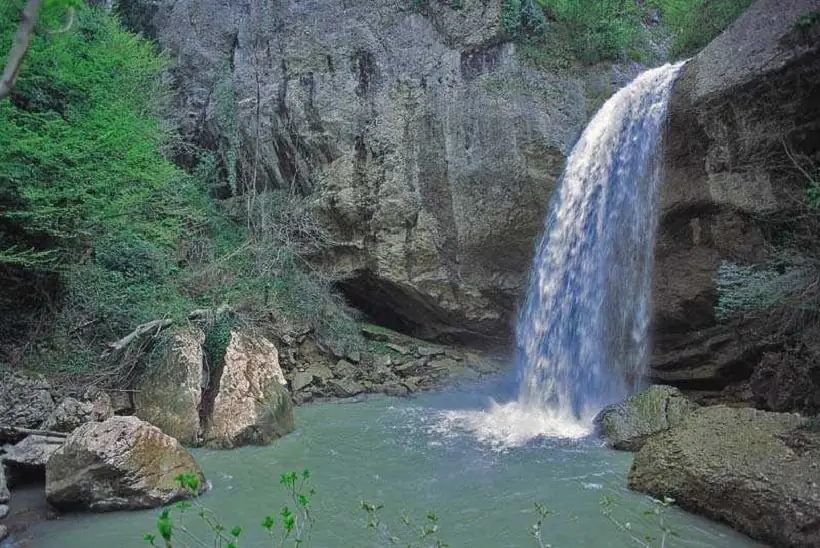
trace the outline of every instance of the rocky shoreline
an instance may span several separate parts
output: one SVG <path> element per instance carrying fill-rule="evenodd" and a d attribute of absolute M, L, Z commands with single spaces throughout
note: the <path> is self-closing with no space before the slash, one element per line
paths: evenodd
<path fill-rule="evenodd" d="M 39 521 L 55 518 L 65 511 L 105 511 L 156 507 L 188 495 L 175 480 L 180 473 L 198 474 L 202 488 L 208 484 L 195 460 L 183 446 L 228 449 L 245 445 L 267 445 L 294 429 L 292 406 L 325 399 L 347 398 L 376 393 L 405 397 L 419 391 L 474 382 L 503 371 L 507 362 L 469 350 L 431 344 L 376 326 L 362 326 L 366 347 L 342 352 L 324 348 L 309 337 L 285 337 L 276 345 L 258 333 L 240 330 L 231 331 L 224 358 L 216 376 L 203 350 L 204 336 L 197 328 L 175 331 L 160 362 L 140 375 L 134 388 L 110 390 L 99 388 L 54 387 L 46 378 L 36 374 L 6 373 L 0 382 L 0 543 L 9 534 L 24 544 L 26 528 Z M 26 492 L 27 508 L 16 508 L 16 491 Z M 42 500 L 31 493 L 36 489 L 45 496 Z M 1 521 L 9 514 L 8 525 Z"/>

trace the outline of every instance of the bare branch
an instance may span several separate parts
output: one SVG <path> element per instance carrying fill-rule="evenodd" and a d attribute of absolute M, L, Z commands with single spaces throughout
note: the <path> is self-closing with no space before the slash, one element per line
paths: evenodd
<path fill-rule="evenodd" d="M 67 433 L 48 430 L 32 429 L 4 425 L 0 425 L 0 432 L 7 435 L 10 433 L 16 435 L 33 435 L 57 438 L 67 438 L 69 434 Z"/>
<path fill-rule="evenodd" d="M 136 329 L 124 337 L 108 345 L 108 349 L 102 353 L 102 357 L 107 357 L 113 353 L 121 351 L 134 341 L 151 332 L 156 331 L 152 337 L 156 337 L 160 331 L 172 325 L 173 321 L 169 319 L 156 320 L 139 325 Z"/>
<path fill-rule="evenodd" d="M 23 17 L 15 36 L 11 51 L 0 82 L 0 100 L 9 95 L 14 86 L 24 59 L 28 51 L 32 34 L 36 25 L 37 16 L 43 0 L 29 0 L 23 12 Z"/>

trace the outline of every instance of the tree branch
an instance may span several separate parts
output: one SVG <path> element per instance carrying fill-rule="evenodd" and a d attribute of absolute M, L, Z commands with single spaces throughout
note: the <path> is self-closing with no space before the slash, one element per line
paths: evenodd
<path fill-rule="evenodd" d="M 35 429 L 31 429 L 4 425 L 0 425 L 0 432 L 5 434 L 9 433 L 17 435 L 33 435 L 57 438 L 66 438 L 70 435 L 67 433 L 48 430 Z"/>
<path fill-rule="evenodd" d="M 124 337 L 112 343 L 108 344 L 108 349 L 103 352 L 102 357 L 104 358 L 114 353 L 122 350 L 136 339 L 140 338 L 153 330 L 157 332 L 152 336 L 156 336 L 161 330 L 170 326 L 174 322 L 170 319 L 162 319 L 148 322 L 140 325 L 133 331 Z"/>
<path fill-rule="evenodd" d="M 0 82 L 0 100 L 8 96 L 13 88 L 15 83 L 24 59 L 28 51 L 31 38 L 36 24 L 38 12 L 41 6 L 43 0 L 28 0 L 27 4 L 23 11 L 23 17 L 16 33 L 11 51 Z"/>

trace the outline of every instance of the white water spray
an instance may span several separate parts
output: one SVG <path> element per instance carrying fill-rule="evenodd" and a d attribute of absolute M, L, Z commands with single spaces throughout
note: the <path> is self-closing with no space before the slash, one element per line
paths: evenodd
<path fill-rule="evenodd" d="M 480 413 L 452 412 L 446 418 L 451 424 L 474 432 L 479 439 L 494 440 L 495 445 L 519 445 L 541 435 L 571 437 L 587 435 L 593 415 L 606 405 L 621 399 L 637 388 L 644 374 L 647 360 L 653 254 L 657 219 L 660 141 L 671 90 L 683 63 L 647 70 L 608 100 L 593 118 L 572 151 L 560 183 L 549 209 L 544 233 L 537 248 L 527 296 L 517 326 L 517 362 L 520 386 L 518 400 Z"/>

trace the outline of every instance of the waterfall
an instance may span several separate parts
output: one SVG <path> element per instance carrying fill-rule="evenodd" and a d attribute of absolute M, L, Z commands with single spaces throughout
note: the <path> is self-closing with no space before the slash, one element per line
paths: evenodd
<path fill-rule="evenodd" d="M 481 442 L 503 451 L 542 436 L 576 438 L 588 435 L 594 414 L 606 405 L 621 399 L 636 389 L 643 378 L 648 357 L 648 326 L 650 318 L 653 252 L 657 219 L 662 129 L 671 90 L 683 63 L 648 70 L 608 100 L 593 118 L 572 151 L 549 208 L 543 235 L 537 247 L 528 290 L 516 328 L 519 387 L 518 399 L 501 405 L 494 401 L 483 411 L 457 410 L 443 412 L 435 431 L 469 430 Z"/>
<path fill-rule="evenodd" d="M 607 101 L 588 125 L 569 156 L 566 167 L 549 208 L 544 233 L 538 245 L 526 299 L 521 310 L 516 332 L 520 390 L 517 403 L 526 408 L 538 408 L 564 418 L 586 421 L 603 406 L 621 399 L 636 389 L 643 376 L 648 357 L 648 324 L 650 319 L 653 252 L 656 228 L 660 161 L 659 147 L 671 89 L 683 63 L 647 70 Z"/>

